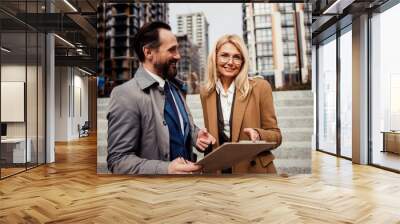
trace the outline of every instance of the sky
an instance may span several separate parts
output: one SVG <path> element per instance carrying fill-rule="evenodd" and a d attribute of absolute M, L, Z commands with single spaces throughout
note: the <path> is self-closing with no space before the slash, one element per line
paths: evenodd
<path fill-rule="evenodd" d="M 243 32 L 242 27 L 242 3 L 169 3 L 169 23 L 171 26 L 173 32 L 177 33 L 177 14 L 183 14 L 199 12 L 203 11 L 209 24 L 209 48 L 210 50 L 218 38 L 225 34 L 237 34 L 242 37 Z"/>

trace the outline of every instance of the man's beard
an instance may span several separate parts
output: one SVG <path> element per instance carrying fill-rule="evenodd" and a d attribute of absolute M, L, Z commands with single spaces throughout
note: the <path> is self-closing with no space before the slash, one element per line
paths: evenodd
<path fill-rule="evenodd" d="M 157 63 L 154 65 L 155 67 L 161 74 L 164 79 L 173 79 L 177 74 L 177 67 L 176 69 L 177 60 L 169 60 L 169 61 L 162 63 Z M 175 66 L 171 65 L 174 64 L 175 64 Z"/>

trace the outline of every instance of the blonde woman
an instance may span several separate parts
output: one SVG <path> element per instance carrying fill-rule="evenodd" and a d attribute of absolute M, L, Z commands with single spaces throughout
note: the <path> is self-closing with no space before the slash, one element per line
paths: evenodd
<path fill-rule="evenodd" d="M 217 42 L 213 48 L 208 58 L 207 72 L 208 80 L 205 87 L 203 87 L 200 93 L 203 111 L 205 125 L 209 133 L 216 138 L 216 144 L 214 144 L 211 150 L 216 148 L 226 142 L 237 142 L 241 140 L 264 140 L 270 142 L 276 142 L 275 148 L 281 144 L 281 133 L 278 127 L 274 108 L 272 92 L 271 88 L 268 82 L 262 79 L 256 78 L 248 78 L 248 72 L 249 62 L 247 50 L 243 41 L 238 35 L 223 35 Z M 256 157 L 248 161 L 243 161 L 235 165 L 231 168 L 222 171 L 222 173 L 277 173 L 273 162 L 274 156 L 268 151 L 261 153 Z"/>

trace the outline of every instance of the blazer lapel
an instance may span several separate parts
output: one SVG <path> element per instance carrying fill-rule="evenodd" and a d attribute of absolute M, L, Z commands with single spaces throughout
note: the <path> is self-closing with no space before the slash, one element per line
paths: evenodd
<path fill-rule="evenodd" d="M 243 99 L 239 90 L 236 87 L 235 99 L 234 106 L 233 104 L 234 109 L 232 117 L 232 132 L 231 130 L 232 135 L 231 138 L 232 142 L 237 142 L 239 138 L 239 135 L 241 131 L 242 122 L 244 117 L 245 110 L 246 108 L 251 94 L 252 88 L 250 88 L 249 92 L 246 98 Z"/>
<path fill-rule="evenodd" d="M 217 96 L 216 91 L 212 91 L 207 97 L 206 102 L 206 113 L 208 117 L 208 122 L 209 128 L 208 132 L 213 136 L 216 138 L 217 144 L 218 146 L 219 144 L 218 128 L 217 117 L 217 105 L 216 98 Z"/>

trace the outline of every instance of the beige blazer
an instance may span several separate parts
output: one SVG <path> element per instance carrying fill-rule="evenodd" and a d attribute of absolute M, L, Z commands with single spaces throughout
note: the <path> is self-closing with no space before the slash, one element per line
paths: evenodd
<path fill-rule="evenodd" d="M 231 136 L 232 142 L 237 142 L 241 140 L 249 140 L 249 136 L 243 132 L 243 128 L 254 128 L 259 132 L 261 139 L 270 142 L 276 142 L 275 148 L 281 144 L 281 133 L 277 123 L 273 101 L 272 90 L 269 83 L 267 81 L 260 79 L 250 79 L 250 91 L 246 98 L 243 99 L 237 87 L 233 111 Z M 200 93 L 205 125 L 210 134 L 214 136 L 217 140 L 216 144 L 213 146 L 213 150 L 219 146 L 218 135 L 216 98 L 217 94 L 215 90 L 208 92 L 203 88 Z M 257 157 L 247 161 L 243 161 L 232 167 L 232 173 L 277 173 L 273 163 L 274 155 L 268 151 L 260 153 Z"/>

